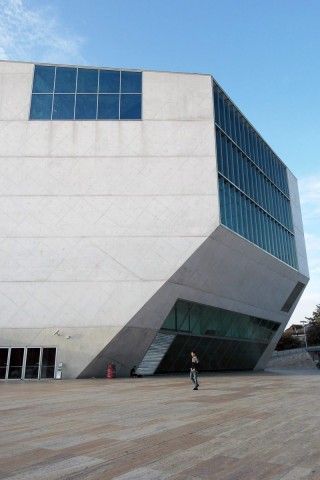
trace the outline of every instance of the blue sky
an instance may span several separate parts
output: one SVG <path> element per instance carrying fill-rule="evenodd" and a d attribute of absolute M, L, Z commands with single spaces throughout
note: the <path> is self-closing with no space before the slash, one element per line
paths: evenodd
<path fill-rule="evenodd" d="M 208 73 L 213 75 L 231 98 L 298 179 L 299 185 L 311 280 L 290 322 L 296 323 L 310 315 L 320 301 L 320 161 L 317 144 L 320 138 L 320 24 L 320 0 L 93 0 L 0 0 L 0 59 L 74 64 L 98 66 Z"/>

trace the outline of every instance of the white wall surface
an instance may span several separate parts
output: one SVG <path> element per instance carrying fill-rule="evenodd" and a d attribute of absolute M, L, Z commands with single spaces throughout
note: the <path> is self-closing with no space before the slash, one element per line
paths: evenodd
<path fill-rule="evenodd" d="M 307 256 L 305 242 L 301 210 L 298 187 L 297 181 L 293 174 L 287 169 L 289 191 L 291 203 L 292 214 L 295 239 L 297 254 L 298 268 L 301 273 L 308 277 L 309 277 L 309 272 L 307 260 Z"/>
<path fill-rule="evenodd" d="M 33 65 L 13 62 L 0 62 L 0 70 L 0 297 L 2 340 L 8 345 L 17 342 L 46 345 L 52 345 L 52 328 L 82 329 L 82 339 L 76 348 L 76 341 L 67 343 L 78 352 L 89 342 L 91 355 L 85 357 L 87 362 L 118 332 L 206 239 L 219 223 L 211 76 L 147 72 L 143 72 L 143 121 L 28 121 Z M 107 327 L 108 335 L 98 342 L 88 335 L 88 328 L 94 328 L 95 339 Z M 79 370 L 69 354 L 69 376 L 77 375 Z"/>

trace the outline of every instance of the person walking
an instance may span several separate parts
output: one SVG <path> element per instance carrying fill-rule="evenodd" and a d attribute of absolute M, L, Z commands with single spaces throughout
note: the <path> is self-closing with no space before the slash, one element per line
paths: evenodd
<path fill-rule="evenodd" d="M 195 386 L 193 390 L 198 390 L 199 385 L 198 380 L 199 365 L 199 361 L 195 352 L 191 352 L 191 361 L 190 378 L 192 382 L 193 382 Z"/>

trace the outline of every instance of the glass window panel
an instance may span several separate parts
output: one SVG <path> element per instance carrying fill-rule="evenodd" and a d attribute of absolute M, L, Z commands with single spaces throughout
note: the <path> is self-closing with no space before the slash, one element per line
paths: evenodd
<path fill-rule="evenodd" d="M 252 165 L 251 161 L 247 160 L 247 166 L 248 182 L 248 186 L 249 188 L 247 193 L 252 199 L 254 198 L 253 179 Z"/>
<path fill-rule="evenodd" d="M 276 159 L 276 182 L 277 186 L 281 189 L 282 188 L 281 186 L 280 169 L 280 163 L 278 159 Z"/>
<path fill-rule="evenodd" d="M 54 101 L 52 119 L 74 119 L 74 114 L 75 96 L 74 94 L 54 94 Z"/>
<path fill-rule="evenodd" d="M 185 317 L 183 322 L 181 323 L 179 327 L 179 331 L 189 333 L 190 331 L 190 313 L 188 313 L 186 317 Z"/>
<path fill-rule="evenodd" d="M 234 182 L 235 184 L 235 176 L 234 167 L 233 150 L 232 142 L 230 141 L 228 141 L 228 154 L 229 172 L 229 178 L 233 184 Z"/>
<path fill-rule="evenodd" d="M 98 87 L 98 71 L 97 69 L 93 69 L 79 68 L 78 71 L 77 88 L 77 92 L 82 93 L 97 93 Z"/>
<path fill-rule="evenodd" d="M 276 217 L 280 222 L 281 220 L 281 208 L 280 210 L 281 204 L 281 194 L 279 190 L 275 187 L 274 186 L 275 198 L 275 203 L 276 213 Z"/>
<path fill-rule="evenodd" d="M 257 200 L 256 200 L 259 205 L 262 206 L 263 202 L 262 197 L 262 182 L 261 173 L 257 168 L 255 174 L 256 175 L 257 193 Z"/>
<path fill-rule="evenodd" d="M 120 120 L 137 120 L 141 119 L 141 95 L 121 95 L 120 106 Z"/>
<path fill-rule="evenodd" d="M 7 348 L 0 348 L 0 379 L 2 380 L 6 378 L 7 365 L 8 359 L 8 355 L 9 349 Z"/>
<path fill-rule="evenodd" d="M 253 241 L 257 246 L 258 244 L 257 225 L 256 214 L 257 216 L 257 208 L 254 203 L 251 203 L 252 214 L 253 226 Z"/>
<path fill-rule="evenodd" d="M 232 216 L 231 197 L 231 187 L 229 183 L 230 182 L 225 182 L 225 207 L 226 219 L 225 217 L 226 222 L 225 223 L 227 227 L 232 229 Z"/>
<path fill-rule="evenodd" d="M 274 155 L 272 152 L 271 157 L 271 165 L 272 179 L 275 184 L 276 182 L 275 165 L 276 160 Z"/>
<path fill-rule="evenodd" d="M 240 124 L 239 113 L 236 109 L 235 114 L 235 128 L 236 142 L 238 146 L 241 146 L 241 139 Z"/>
<path fill-rule="evenodd" d="M 278 223 L 274 222 L 274 228 L 276 244 L 276 254 L 277 258 L 281 258 L 280 243 L 280 241 L 279 236 L 281 227 L 280 226 Z"/>
<path fill-rule="evenodd" d="M 206 309 L 206 307 L 202 305 L 194 303 L 193 304 L 190 313 L 190 332 L 194 334 L 200 334 L 200 330 L 201 318 L 204 313 Z"/>
<path fill-rule="evenodd" d="M 76 85 L 76 79 L 77 69 L 68 67 L 57 67 L 56 71 L 55 92 L 58 93 L 75 93 Z"/>
<path fill-rule="evenodd" d="M 246 149 L 245 151 L 248 157 L 249 156 L 251 158 L 250 144 L 249 133 L 249 126 L 245 120 L 245 129 L 246 145 Z"/>
<path fill-rule="evenodd" d="M 246 198 L 242 193 L 241 195 L 241 209 L 242 213 L 243 229 L 243 236 L 248 239 L 249 238 L 248 227 L 248 223 L 246 205 Z"/>
<path fill-rule="evenodd" d="M 252 161 L 255 161 L 254 146 L 253 135 L 254 135 L 251 127 L 249 127 L 249 133 L 250 149 L 250 157 Z"/>
<path fill-rule="evenodd" d="M 242 315 L 234 312 L 232 314 L 232 322 L 226 334 L 226 337 L 233 338 L 238 338 L 238 339 L 242 338 L 246 338 L 246 322 L 242 320 Z"/>
<path fill-rule="evenodd" d="M 119 94 L 99 94 L 98 103 L 98 119 L 119 119 Z"/>
<path fill-rule="evenodd" d="M 53 369 L 53 373 L 54 373 L 55 362 L 56 356 L 56 348 L 45 347 L 44 349 L 43 347 L 42 365 L 42 372 L 41 377 L 44 378 L 53 378 L 54 375 L 50 376 L 50 373 L 52 370 L 46 370 L 49 369 Z"/>
<path fill-rule="evenodd" d="M 272 252 L 271 252 L 275 257 L 276 255 L 276 243 L 274 227 L 274 221 L 271 217 L 270 220 L 270 227 L 271 241 L 272 239 L 271 246 Z"/>
<path fill-rule="evenodd" d="M 236 161 L 238 166 L 239 182 L 239 186 L 242 191 L 244 191 L 245 186 L 244 183 L 244 179 L 243 164 L 242 155 L 240 151 L 241 150 L 237 150 L 237 157 Z"/>
<path fill-rule="evenodd" d="M 33 93 L 52 93 L 54 88 L 55 67 L 51 66 L 46 66 L 36 65 L 34 72 L 33 89 Z"/>
<path fill-rule="evenodd" d="M 291 210 L 291 206 L 289 200 L 285 200 L 286 210 L 287 214 L 286 223 L 291 232 L 293 231 L 292 214 Z"/>
<path fill-rule="evenodd" d="M 161 328 L 163 329 L 170 330 L 176 330 L 176 323 L 175 319 L 176 315 L 176 310 L 175 312 L 176 307 L 173 307 L 169 313 L 166 319 Z"/>
<path fill-rule="evenodd" d="M 97 101 L 97 95 L 89 94 L 77 94 L 76 99 L 76 107 L 75 118 L 78 119 L 88 120 L 92 119 L 96 119 Z"/>
<path fill-rule="evenodd" d="M 233 321 L 233 317 L 232 312 L 225 310 L 220 310 L 219 313 L 219 321 L 217 333 L 217 336 L 223 337 L 227 336 L 228 331 L 231 327 Z"/>
<path fill-rule="evenodd" d="M 279 228 L 280 238 L 280 242 L 281 258 L 284 262 L 285 260 L 285 252 L 286 254 L 285 247 L 285 230 L 281 227 Z"/>
<path fill-rule="evenodd" d="M 219 177 L 219 191 L 220 207 L 220 211 L 221 223 L 225 224 L 225 201 L 224 194 L 225 196 L 224 187 L 224 181 L 222 177 Z"/>
<path fill-rule="evenodd" d="M 236 142 L 237 142 L 236 137 L 235 118 L 235 111 L 233 106 L 231 104 L 230 108 L 230 112 L 231 130 L 231 138 Z"/>
<path fill-rule="evenodd" d="M 257 169 L 254 164 L 251 164 L 252 170 L 253 189 L 253 200 L 258 203 L 259 202 L 258 197 L 258 193 L 259 189 L 257 183 Z"/>
<path fill-rule="evenodd" d="M 233 186 L 231 189 L 232 198 L 231 196 L 232 206 L 232 222 L 233 230 L 238 233 L 239 231 L 238 221 L 237 208 L 237 200 L 236 196 L 237 196 L 236 190 Z"/>
<path fill-rule="evenodd" d="M 248 232 L 248 238 L 252 243 L 253 241 L 253 228 L 252 215 L 251 204 L 250 200 L 247 199 L 246 202 L 247 220 L 248 228 L 247 226 Z"/>
<path fill-rule="evenodd" d="M 224 99 L 225 114 L 226 132 L 229 137 L 231 136 L 230 118 L 230 107 L 229 102 L 225 97 Z"/>
<path fill-rule="evenodd" d="M 265 174 L 266 172 L 266 148 L 264 142 L 262 142 L 261 147 L 261 153 L 262 165 L 262 169 Z"/>
<path fill-rule="evenodd" d="M 242 212 L 241 205 L 241 193 L 238 191 L 236 191 L 236 206 L 238 225 L 238 233 L 243 236 L 243 231 L 244 233 L 243 226 Z"/>
<path fill-rule="evenodd" d="M 271 252 L 271 244 L 270 233 L 269 216 L 266 214 L 264 214 L 265 233 L 266 239 L 266 249 L 270 254 Z"/>
<path fill-rule="evenodd" d="M 240 130 L 241 142 L 240 146 L 243 151 L 246 152 L 246 140 L 245 129 L 245 125 L 243 117 L 241 115 L 240 120 Z"/>
<path fill-rule="evenodd" d="M 214 109 L 215 119 L 215 123 L 220 126 L 220 120 L 219 103 L 219 94 L 218 89 L 215 85 L 214 90 Z"/>
<path fill-rule="evenodd" d="M 190 310 L 192 305 L 188 302 L 182 301 L 181 300 L 177 302 L 177 330 L 181 331 L 181 328 L 185 322 L 189 315 Z"/>
<path fill-rule="evenodd" d="M 220 121 L 220 125 L 223 131 L 226 131 L 225 122 L 225 115 L 224 102 L 224 98 L 222 93 L 220 91 L 219 98 L 219 105 Z"/>
<path fill-rule="evenodd" d="M 229 169 L 228 149 L 228 145 L 227 138 L 224 134 L 222 137 L 222 149 L 223 165 L 224 169 L 223 173 L 225 177 L 229 179 L 230 178 Z"/>
<path fill-rule="evenodd" d="M 263 207 L 266 211 L 268 207 L 267 202 L 267 182 L 268 182 L 264 174 L 260 174 L 262 175 L 262 189 L 263 203 Z"/>
<path fill-rule="evenodd" d="M 102 93 L 119 93 L 120 91 L 120 71 L 110 70 L 100 70 L 99 85 L 99 92 Z"/>
<path fill-rule="evenodd" d="M 281 209 L 282 223 L 285 225 L 290 229 L 291 229 L 291 227 L 289 219 L 287 215 L 287 202 L 289 203 L 282 193 L 281 195 Z"/>
<path fill-rule="evenodd" d="M 258 246 L 262 247 L 261 231 L 260 226 L 260 219 L 259 210 L 260 210 L 256 205 L 255 207 L 255 226 L 256 238 L 256 242 Z"/>
<path fill-rule="evenodd" d="M 30 119 L 37 120 L 51 120 L 52 102 L 53 95 L 51 94 L 33 94 L 32 97 L 30 113 Z"/>
<path fill-rule="evenodd" d="M 218 171 L 223 174 L 223 166 L 221 148 L 221 133 L 219 129 L 216 129 L 216 141 L 217 157 L 218 167 Z"/>
<path fill-rule="evenodd" d="M 261 210 L 259 210 L 260 218 L 260 226 L 261 232 L 262 246 L 266 251 L 267 249 L 267 243 L 265 227 L 265 215 L 263 211 Z"/>
<path fill-rule="evenodd" d="M 20 379 L 22 375 L 22 369 L 24 357 L 24 348 L 11 348 L 10 362 L 8 374 L 8 378 L 11 379 Z"/>
<path fill-rule="evenodd" d="M 262 247 L 263 249 L 267 249 L 266 239 L 265 228 L 265 216 L 263 211 L 259 209 L 260 223 L 260 229 L 261 235 Z"/>
<path fill-rule="evenodd" d="M 134 72 L 122 71 L 121 74 L 121 93 L 142 93 L 142 73 L 140 72 Z"/>
<path fill-rule="evenodd" d="M 233 159 L 234 175 L 234 182 L 236 186 L 240 187 L 240 177 L 238 159 L 238 150 L 234 145 L 232 149 L 233 150 L 232 155 Z"/>
<path fill-rule="evenodd" d="M 25 372 L 25 378 L 28 379 L 38 379 L 39 375 L 40 353 L 40 348 L 28 348 L 27 350 L 27 354 Z"/>

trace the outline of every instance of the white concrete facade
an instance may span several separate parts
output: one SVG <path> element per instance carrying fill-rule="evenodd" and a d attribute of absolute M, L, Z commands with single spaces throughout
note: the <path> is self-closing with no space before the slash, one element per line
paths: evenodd
<path fill-rule="evenodd" d="M 281 322 L 284 329 L 292 312 L 281 312 L 281 308 L 297 282 L 308 283 L 308 271 L 297 185 L 292 173 L 289 178 L 299 270 L 297 271 L 220 225 L 211 75 L 143 71 L 143 106 L 142 121 L 29 121 L 29 113 L 34 64 L 0 61 L 0 346 L 57 346 L 57 362 L 64 362 L 64 378 L 76 378 L 89 368 L 88 375 L 102 375 L 106 360 L 116 363 L 120 374 L 126 374 L 132 362 L 140 361 L 175 301 L 179 297 Z M 95 360 L 118 334 L 122 350 L 126 348 L 121 336 L 125 328 L 142 328 L 145 343 L 137 355 L 132 341 L 132 352 L 126 356 L 107 353 L 96 369 Z M 262 369 L 277 341 L 276 336 L 257 367 Z M 242 282 L 247 274 L 250 281 Z M 150 301 L 154 308 L 150 315 Z"/>

